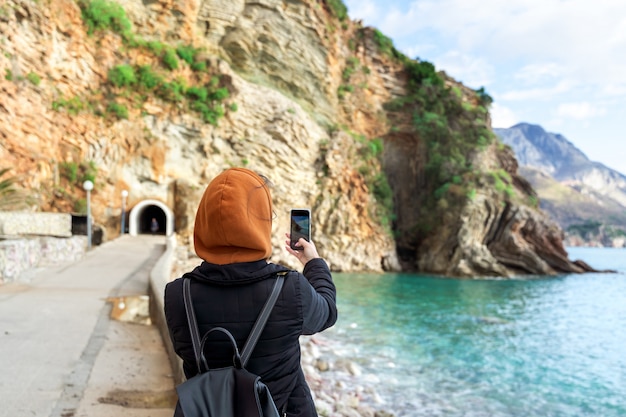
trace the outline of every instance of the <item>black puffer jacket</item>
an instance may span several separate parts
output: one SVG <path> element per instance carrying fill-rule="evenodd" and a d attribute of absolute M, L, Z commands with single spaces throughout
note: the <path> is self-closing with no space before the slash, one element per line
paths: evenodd
<path fill-rule="evenodd" d="M 264 330 L 246 368 L 250 371 L 259 375 L 270 391 L 279 410 L 286 406 L 288 416 L 316 416 L 315 407 L 300 364 L 299 336 L 313 334 L 332 326 L 337 319 L 336 292 L 328 266 L 323 259 L 313 259 L 306 264 L 302 274 L 294 271 L 287 274 L 283 288 Z M 274 285 L 276 272 L 288 270 L 281 266 L 262 261 L 217 265 L 204 262 L 185 276 L 191 277 L 191 291 L 195 312 L 201 336 L 215 326 L 224 327 L 232 333 L 241 351 L 251 329 Z M 175 351 L 182 358 L 185 375 L 188 379 L 198 373 L 184 306 L 182 278 L 168 283 L 165 290 L 165 314 Z M 232 349 L 226 339 L 218 333 L 204 349 L 210 367 L 222 367 L 232 365 Z"/>

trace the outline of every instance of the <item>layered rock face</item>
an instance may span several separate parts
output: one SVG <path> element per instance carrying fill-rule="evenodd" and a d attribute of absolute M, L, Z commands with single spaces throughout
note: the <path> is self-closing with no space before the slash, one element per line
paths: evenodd
<path fill-rule="evenodd" d="M 381 169 L 387 174 L 394 196 L 397 230 L 420 214 L 418 194 L 429 180 L 424 174 L 423 141 L 402 125 L 390 127 L 383 104 L 406 94 L 403 65 L 380 53 L 371 38 L 371 30 L 349 21 L 338 22 L 324 1 L 165 0 L 152 2 L 118 1 L 133 24 L 133 32 L 144 39 L 174 45 L 185 44 L 200 48 L 203 62 L 229 92 L 228 109 L 216 125 L 207 123 L 188 107 L 149 97 L 138 103 L 125 96 L 117 95 L 128 106 L 128 118 L 104 117 L 109 70 L 119 64 L 158 65 L 157 60 L 139 48 L 130 48 L 117 33 L 102 30 L 88 36 L 78 4 L 69 0 L 51 0 L 45 4 L 19 0 L 9 0 L 0 9 L 1 64 L 6 76 L 0 80 L 0 160 L 18 176 L 17 185 L 35 197 L 34 207 L 46 211 L 75 211 L 73 204 L 85 193 L 59 170 L 62 164 L 90 162 L 98 169 L 92 196 L 93 215 L 111 239 L 118 233 L 121 211 L 120 192 L 129 189 L 128 209 L 146 199 L 160 200 L 175 212 L 177 233 L 184 239 L 191 235 L 196 204 L 210 179 L 229 166 L 247 166 L 272 180 L 275 209 L 273 261 L 294 264 L 283 250 L 289 207 L 312 207 L 314 241 L 334 271 L 376 271 L 400 269 L 394 236 L 373 213 L 377 202 L 365 180 L 359 160 L 362 139 L 382 138 L 385 147 Z M 580 272 L 584 269 L 568 260 L 560 240 L 560 231 L 537 210 L 502 200 L 487 182 L 477 197 L 447 213 L 447 222 L 411 250 L 402 268 L 459 276 L 494 275 L 508 276 L 520 273 Z M 475 155 L 477 165 L 485 164 L 501 169 L 505 164 L 516 179 L 516 161 L 501 158 L 495 145 Z M 190 83 L 196 75 L 185 65 L 171 72 L 182 83 Z M 68 109 L 71 97 L 90 104 Z M 520 193 L 531 193 L 520 178 L 515 185 Z M 62 99 L 66 107 L 53 110 Z M 403 146 L 392 138 L 404 137 Z"/>

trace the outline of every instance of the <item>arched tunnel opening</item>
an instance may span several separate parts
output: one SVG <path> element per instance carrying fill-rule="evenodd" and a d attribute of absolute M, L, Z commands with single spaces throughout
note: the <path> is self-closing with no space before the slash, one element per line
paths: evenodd
<path fill-rule="evenodd" d="M 166 235 L 166 214 L 163 209 L 155 205 L 147 205 L 140 213 L 138 224 L 138 234 L 151 234 Z"/>

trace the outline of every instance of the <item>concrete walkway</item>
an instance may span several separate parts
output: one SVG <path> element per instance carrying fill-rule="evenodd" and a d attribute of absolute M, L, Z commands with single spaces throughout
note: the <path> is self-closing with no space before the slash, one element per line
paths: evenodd
<path fill-rule="evenodd" d="M 112 320 L 110 316 L 112 309 L 111 298 L 126 296 L 139 296 L 148 294 L 149 273 L 165 249 L 165 236 L 125 236 L 94 248 L 78 263 L 39 270 L 30 283 L 11 283 L 0 286 L 0 417 L 68 417 L 79 416 L 172 417 L 175 399 L 174 384 L 171 367 L 161 335 L 155 326 Z"/>

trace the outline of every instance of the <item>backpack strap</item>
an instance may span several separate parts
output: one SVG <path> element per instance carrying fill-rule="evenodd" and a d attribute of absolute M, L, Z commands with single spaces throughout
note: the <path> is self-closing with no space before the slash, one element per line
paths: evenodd
<path fill-rule="evenodd" d="M 277 274 L 277 279 L 270 296 L 267 300 L 249 335 L 247 340 L 244 345 L 241 356 L 242 362 L 242 366 L 245 367 L 255 347 L 277 299 L 281 290 L 285 277 L 288 271 L 283 271 L 278 273 Z"/>
<path fill-rule="evenodd" d="M 204 359 L 201 350 L 201 341 L 195 313 L 193 309 L 190 287 L 190 283 L 191 279 L 188 277 L 183 277 L 183 296 L 185 309 L 189 328 L 197 366 L 199 373 L 203 373 L 201 365 Z M 204 363 L 204 369 L 208 371 L 208 366 L 205 360 Z"/>
<path fill-rule="evenodd" d="M 277 278 L 272 291 L 256 321 L 249 336 L 244 345 L 241 356 L 241 361 L 243 368 L 246 365 L 267 321 L 282 288 L 287 271 L 277 272 Z M 190 285 L 190 277 L 183 277 L 183 298 L 195 356 L 199 373 L 209 369 L 208 365 L 202 351 L 202 345 L 191 296 Z"/>

